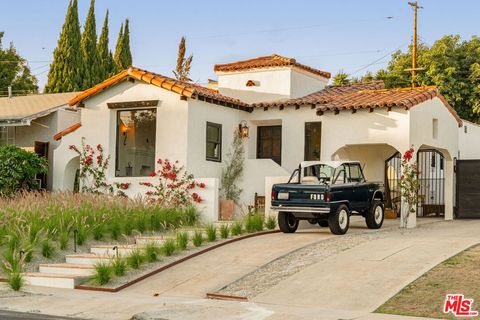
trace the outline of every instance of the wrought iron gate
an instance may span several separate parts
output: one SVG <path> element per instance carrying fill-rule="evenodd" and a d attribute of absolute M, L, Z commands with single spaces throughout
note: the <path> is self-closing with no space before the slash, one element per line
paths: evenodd
<path fill-rule="evenodd" d="M 401 207 L 400 179 L 401 175 L 401 156 L 399 152 L 397 152 L 385 161 L 385 190 L 386 200 L 385 202 L 386 208 L 392 209 L 396 212 L 398 217 L 400 215 Z"/>
<path fill-rule="evenodd" d="M 434 214 L 438 216 L 445 214 L 445 200 L 444 196 L 445 192 L 445 160 L 442 154 L 436 150 L 420 150 L 417 155 L 417 160 L 419 172 L 419 180 L 420 184 L 419 197 L 417 208 L 417 216 L 428 216 Z"/>
<path fill-rule="evenodd" d="M 445 209 L 444 195 L 445 189 L 445 176 L 444 169 L 445 161 L 443 155 L 439 152 L 435 150 L 420 150 L 417 156 L 417 160 L 419 172 L 419 177 L 420 186 L 417 209 L 417 216 L 428 216 L 433 214 L 437 215 L 444 215 Z M 402 159 L 401 154 L 397 152 L 385 161 L 385 179 L 386 207 L 394 210 L 400 216 L 401 208 L 401 194 L 400 189 L 401 167 Z"/>

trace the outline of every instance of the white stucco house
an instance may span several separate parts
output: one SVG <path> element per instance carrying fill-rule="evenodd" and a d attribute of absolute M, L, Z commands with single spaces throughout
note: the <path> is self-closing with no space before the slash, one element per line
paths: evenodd
<path fill-rule="evenodd" d="M 127 194 L 134 196 L 145 191 L 138 182 L 151 180 L 147 174 L 157 167 L 155 159 L 162 158 L 177 160 L 207 186 L 201 195 L 205 200 L 202 204 L 204 218 L 214 220 L 218 218 L 219 182 L 225 158 L 231 144 L 234 132 L 239 126 L 248 127 L 248 137 L 244 138 L 246 154 L 245 173 L 240 186 L 243 190 L 241 202 L 244 206 L 253 205 L 255 193 L 264 197 L 268 214 L 270 188 L 272 183 L 285 180 L 302 160 L 360 160 L 365 167 L 367 179 L 383 181 L 390 187 L 392 201 L 395 191 L 391 184 L 400 174 L 391 160 L 412 146 L 429 161 L 426 175 L 435 168 L 436 179 L 440 178 L 443 184 L 429 185 L 425 189 L 425 206 L 441 212 L 448 219 L 453 219 L 454 191 L 453 174 L 455 158 L 466 156 L 480 158 L 480 151 L 469 148 L 469 142 L 479 138 L 480 130 L 476 125 L 463 122 L 434 87 L 395 89 L 385 89 L 382 82 L 363 83 L 347 86 L 332 87 L 327 85 L 330 77 L 329 73 L 298 63 L 295 59 L 272 55 L 227 64 L 215 65 L 214 69 L 218 77 L 218 90 L 172 79 L 158 74 L 132 67 L 85 91 L 69 101 L 69 105 L 77 109 L 81 115 L 80 122 L 55 136 L 60 142 L 54 152 L 53 190 L 72 190 L 75 173 L 79 166 L 77 154 L 68 149 L 70 145 L 79 145 L 83 136 L 91 145 L 102 144 L 111 157 L 108 178 L 110 182 L 132 182 Z M 414 226 L 417 218 L 411 215 L 409 225 Z M 472 126 L 471 130 L 464 130 L 464 126 Z"/>
<path fill-rule="evenodd" d="M 53 136 L 58 131 L 68 127 L 79 121 L 80 116 L 76 109 L 68 107 L 67 102 L 80 93 L 78 92 L 70 92 L 68 93 L 42 94 L 37 94 L 21 96 L 9 96 L 0 98 L 0 146 L 7 145 L 14 145 L 36 153 L 47 158 L 49 165 L 49 172 L 38 177 L 41 188 L 50 190 L 52 185 L 53 150 L 56 146 L 56 142 Z"/>

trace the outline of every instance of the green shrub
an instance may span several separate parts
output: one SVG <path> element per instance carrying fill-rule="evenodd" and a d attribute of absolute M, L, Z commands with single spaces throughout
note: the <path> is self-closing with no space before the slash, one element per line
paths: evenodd
<path fill-rule="evenodd" d="M 55 252 L 55 248 L 52 244 L 49 239 L 46 239 L 42 241 L 41 246 L 41 252 L 42 256 L 48 259 L 52 258 Z"/>
<path fill-rule="evenodd" d="M 159 246 L 154 242 L 153 241 L 148 243 L 147 244 L 144 249 L 145 253 L 145 256 L 148 262 L 153 262 L 158 260 L 158 256 L 160 252 L 161 251 Z"/>
<path fill-rule="evenodd" d="M 202 231 L 196 230 L 195 231 L 193 235 L 192 240 L 192 241 L 195 247 L 199 247 L 202 245 L 204 238 L 203 240 L 203 235 Z"/>
<path fill-rule="evenodd" d="M 172 239 L 166 239 L 162 246 L 162 253 L 166 256 L 171 256 L 174 252 L 176 248 L 175 241 Z"/>
<path fill-rule="evenodd" d="M 177 244 L 177 248 L 181 250 L 186 250 L 188 245 L 188 233 L 186 232 L 178 232 L 176 236 Z"/>
<path fill-rule="evenodd" d="M 22 273 L 14 272 L 7 274 L 7 282 L 10 288 L 15 291 L 18 291 L 23 287 L 24 283 L 23 277 Z"/>
<path fill-rule="evenodd" d="M 220 235 L 222 239 L 224 239 L 228 238 L 229 234 L 229 228 L 228 224 L 222 224 L 220 227 Z"/>
<path fill-rule="evenodd" d="M 59 246 L 61 250 L 63 250 L 67 249 L 69 240 L 69 232 L 65 231 L 63 232 L 61 232 L 58 239 L 59 243 Z"/>
<path fill-rule="evenodd" d="M 112 275 L 112 269 L 111 265 L 105 262 L 98 262 L 95 266 L 95 273 L 92 278 L 98 285 L 104 285 L 110 282 Z"/>
<path fill-rule="evenodd" d="M 236 221 L 232 224 L 231 231 L 232 236 L 236 236 L 242 234 L 243 230 L 243 226 L 241 221 Z"/>
<path fill-rule="evenodd" d="M 125 259 L 124 259 L 120 257 L 116 257 L 112 264 L 112 268 L 115 275 L 120 277 L 124 275 L 127 267 Z"/>
<path fill-rule="evenodd" d="M 14 194 L 21 190 L 25 190 L 29 191 L 38 189 L 39 187 L 38 181 L 35 178 L 38 173 L 46 173 L 48 170 L 47 160 L 32 152 L 29 152 L 15 146 L 0 146 L 0 195 L 9 196 Z"/>
<path fill-rule="evenodd" d="M 144 257 L 141 252 L 140 249 L 136 248 L 137 249 L 133 249 L 130 254 L 127 258 L 127 263 L 130 267 L 134 269 L 138 269 L 144 261 Z"/>
<path fill-rule="evenodd" d="M 110 224 L 110 230 L 111 238 L 115 240 L 118 240 L 121 235 L 121 227 L 120 223 L 118 219 L 114 219 Z"/>
<path fill-rule="evenodd" d="M 182 213 L 184 222 L 187 226 L 193 226 L 198 221 L 199 215 L 199 214 L 196 207 L 192 206 L 185 208 Z"/>
<path fill-rule="evenodd" d="M 265 222 L 265 225 L 266 229 L 271 230 L 275 229 L 277 224 L 275 216 L 271 216 L 273 215 L 269 216 Z"/>
<path fill-rule="evenodd" d="M 210 224 L 206 226 L 206 228 L 207 240 L 211 242 L 216 241 L 217 237 L 217 227 L 212 224 Z"/>
<path fill-rule="evenodd" d="M 98 222 L 97 223 L 93 228 L 92 230 L 93 236 L 93 238 L 98 241 L 102 239 L 104 235 L 104 225 Z"/>
<path fill-rule="evenodd" d="M 245 229 L 247 233 L 251 233 L 261 231 L 263 230 L 264 220 L 263 218 L 260 214 L 256 213 L 257 214 L 250 215 L 250 214 L 246 216 L 245 223 Z"/>

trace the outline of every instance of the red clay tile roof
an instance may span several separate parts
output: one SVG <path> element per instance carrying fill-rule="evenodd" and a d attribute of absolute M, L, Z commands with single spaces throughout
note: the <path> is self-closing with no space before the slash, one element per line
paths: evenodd
<path fill-rule="evenodd" d="M 130 67 L 95 86 L 86 90 L 69 101 L 68 104 L 72 106 L 77 104 L 94 95 L 129 78 L 139 80 L 165 89 L 190 98 L 198 98 L 202 100 L 206 100 L 213 103 L 225 105 L 232 105 L 246 111 L 250 111 L 248 104 L 237 99 L 225 96 L 219 93 L 217 90 L 211 89 L 194 84 L 177 80 L 154 73 L 134 67 Z"/>
<path fill-rule="evenodd" d="M 59 140 L 64 136 L 70 133 L 75 131 L 76 130 L 81 127 L 81 123 L 76 123 L 71 126 L 57 133 L 53 136 L 54 140 Z"/>
<path fill-rule="evenodd" d="M 384 85 L 383 81 L 379 80 L 380 81 L 375 81 L 363 83 L 358 83 L 349 85 L 335 86 L 328 86 L 321 90 L 308 95 L 303 97 L 291 99 L 270 101 L 268 102 L 261 102 L 252 104 L 256 107 L 271 107 L 288 106 L 313 105 L 330 101 L 332 97 L 351 92 L 356 92 L 361 90 L 372 89 L 383 89 Z"/>
<path fill-rule="evenodd" d="M 322 114 L 326 111 L 333 111 L 382 108 L 399 107 L 409 109 L 421 103 L 433 98 L 438 97 L 461 126 L 462 121 L 456 112 L 448 103 L 440 93 L 436 87 L 418 87 L 416 88 L 386 89 L 368 90 L 363 90 L 345 93 L 338 95 L 334 95 L 322 102 L 318 103 L 320 105 L 317 109 L 317 114 Z"/>
<path fill-rule="evenodd" d="M 247 60 L 224 64 L 217 64 L 213 67 L 215 72 L 230 72 L 247 70 L 259 68 L 276 67 L 294 66 L 314 74 L 319 75 L 326 78 L 331 78 L 331 73 L 323 71 L 298 63 L 294 58 L 288 58 L 278 55 L 274 54 L 272 55 L 259 57 Z"/>

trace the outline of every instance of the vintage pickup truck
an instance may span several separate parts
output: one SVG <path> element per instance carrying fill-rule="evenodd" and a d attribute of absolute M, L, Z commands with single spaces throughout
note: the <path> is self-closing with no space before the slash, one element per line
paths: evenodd
<path fill-rule="evenodd" d="M 344 234 L 348 231 L 350 220 L 350 215 L 357 214 L 364 217 L 368 228 L 377 229 L 382 226 L 384 218 L 384 184 L 366 181 L 360 163 L 355 161 L 306 161 L 301 163 L 297 169 L 295 169 L 287 183 L 273 185 L 271 196 L 272 204 L 271 209 L 278 212 L 278 224 L 281 231 L 285 233 L 291 233 L 296 231 L 300 220 L 307 220 L 312 224 L 318 224 L 322 227 L 329 227 L 332 233 L 340 235 Z"/>

